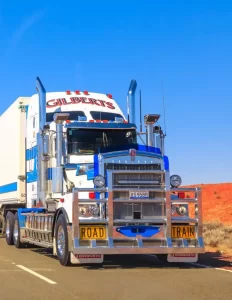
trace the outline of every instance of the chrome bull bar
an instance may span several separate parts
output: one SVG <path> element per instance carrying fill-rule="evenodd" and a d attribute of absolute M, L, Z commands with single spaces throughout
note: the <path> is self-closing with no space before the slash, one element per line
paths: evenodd
<path fill-rule="evenodd" d="M 204 243 L 202 235 L 202 203 L 201 188 L 180 188 L 168 190 L 165 189 L 166 214 L 165 218 L 154 220 L 120 220 L 120 223 L 140 223 L 141 225 L 149 222 L 162 224 L 164 231 L 164 235 L 159 237 L 144 238 L 138 235 L 134 238 L 118 236 L 116 232 L 117 222 L 113 217 L 113 206 L 114 202 L 113 197 L 112 181 L 112 176 L 109 176 L 108 187 L 100 188 L 73 188 L 73 203 L 72 216 L 73 220 L 71 233 L 72 239 L 72 246 L 70 250 L 75 254 L 162 254 L 185 253 L 205 253 Z M 103 219 L 85 220 L 79 218 L 79 203 L 108 203 L 107 218 Z M 89 240 L 84 246 L 80 239 L 80 234 L 79 230 L 80 226 L 85 224 L 105 224 L 107 229 L 107 239 L 100 242 L 97 240 Z M 172 225 L 177 223 L 180 224 L 193 223 L 196 227 L 196 238 L 193 243 L 186 239 L 172 239 Z M 181 217 L 172 217 L 171 210 L 171 205 L 174 203 L 195 203 L 195 207 L 197 207 L 199 212 L 195 211 L 195 218 Z M 108 193 L 108 198 L 92 199 L 82 199 L 79 197 L 81 192 Z M 180 198 L 171 200 L 171 192 L 195 192 L 195 198 Z"/>

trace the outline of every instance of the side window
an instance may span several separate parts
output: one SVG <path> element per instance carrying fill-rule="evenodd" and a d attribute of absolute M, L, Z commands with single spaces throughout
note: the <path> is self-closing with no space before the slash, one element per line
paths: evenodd
<path fill-rule="evenodd" d="M 35 129 L 35 115 L 33 118 L 33 129 Z"/>

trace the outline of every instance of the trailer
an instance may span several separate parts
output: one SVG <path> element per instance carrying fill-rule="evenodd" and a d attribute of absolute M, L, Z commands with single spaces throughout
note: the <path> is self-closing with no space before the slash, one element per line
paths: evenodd
<path fill-rule="evenodd" d="M 172 262 L 197 262 L 199 253 L 205 253 L 202 225 L 201 189 L 186 189 L 180 188 L 182 180 L 179 175 L 170 175 L 169 160 L 164 149 L 165 136 L 162 129 L 158 124 L 160 114 L 149 114 L 144 116 L 145 132 L 137 131 L 135 116 L 136 100 L 135 95 L 137 84 L 133 79 L 128 89 L 127 102 L 128 114 L 127 119 L 118 104 L 111 94 L 107 94 L 83 91 L 46 92 L 40 79 L 36 78 L 37 94 L 27 97 L 20 97 L 0 116 L 0 136 L 2 143 L 0 150 L 0 220 L 7 244 L 19 248 L 32 244 L 45 248 L 52 248 L 61 265 L 103 262 L 104 256 L 112 254 L 154 254 L 161 260 Z M 194 197 L 186 198 L 184 192 L 192 192 Z M 193 217 L 191 216 L 190 205 L 194 205 Z"/>

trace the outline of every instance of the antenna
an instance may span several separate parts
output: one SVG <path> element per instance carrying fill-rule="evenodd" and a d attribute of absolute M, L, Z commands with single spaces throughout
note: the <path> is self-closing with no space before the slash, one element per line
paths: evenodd
<path fill-rule="evenodd" d="M 140 131 L 142 134 L 142 103 L 141 90 L 140 91 Z"/>
<path fill-rule="evenodd" d="M 162 95 L 163 103 L 164 117 L 164 132 L 165 130 L 164 136 L 166 136 L 166 123 L 165 108 L 164 95 L 163 80 L 162 81 Z"/>
<path fill-rule="evenodd" d="M 129 118 L 130 113 L 129 106 L 129 98 L 127 94 L 127 114 L 128 124 L 130 121 L 130 116 Z"/>

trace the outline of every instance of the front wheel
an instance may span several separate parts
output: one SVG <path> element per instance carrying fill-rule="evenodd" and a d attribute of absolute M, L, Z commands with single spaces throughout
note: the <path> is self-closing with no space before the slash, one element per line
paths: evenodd
<path fill-rule="evenodd" d="M 68 247 L 68 240 L 67 225 L 66 220 L 63 214 L 60 214 L 58 218 L 58 220 L 56 224 L 55 234 L 56 242 L 56 246 L 57 256 L 59 261 L 61 265 L 66 266 L 70 265 L 70 253 Z"/>

